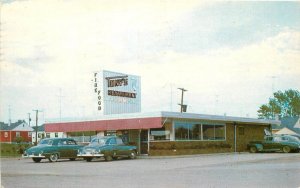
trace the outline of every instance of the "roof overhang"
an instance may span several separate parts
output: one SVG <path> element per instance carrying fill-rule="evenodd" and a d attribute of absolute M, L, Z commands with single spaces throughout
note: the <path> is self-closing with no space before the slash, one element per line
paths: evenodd
<path fill-rule="evenodd" d="M 237 123 L 242 124 L 240 123 L 251 124 L 271 125 L 280 125 L 281 123 L 281 121 L 271 120 L 261 119 L 251 118 L 239 117 L 227 116 L 213 115 L 197 114 L 193 113 L 189 113 L 169 112 L 162 112 L 162 117 L 165 117 L 179 119 L 191 119 L 195 120 L 212 121 L 217 121 L 227 123 Z"/>
<path fill-rule="evenodd" d="M 280 121 L 259 119 L 251 118 L 247 118 L 227 116 L 209 115 L 190 113 L 168 112 L 164 112 L 142 113 L 120 114 L 114 115 L 108 115 L 102 116 L 96 119 L 82 120 L 78 120 L 59 122 L 51 122 L 45 123 L 45 132 L 70 132 L 93 131 L 118 130 L 138 129 L 161 128 L 167 120 L 174 119 L 186 119 L 198 121 L 210 121 L 228 123 L 246 124 L 267 125 L 280 125 Z"/>

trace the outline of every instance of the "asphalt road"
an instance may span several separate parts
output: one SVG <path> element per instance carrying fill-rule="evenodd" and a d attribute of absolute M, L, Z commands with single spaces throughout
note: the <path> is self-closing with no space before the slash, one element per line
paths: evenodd
<path fill-rule="evenodd" d="M 64 160 L 55 163 L 51 163 L 43 159 L 41 163 L 33 163 L 31 159 L 1 159 L 1 185 L 5 188 L 29 188 L 40 187 L 44 188 L 53 187 L 120 187 L 124 188 L 131 187 L 135 188 L 152 187 L 174 188 L 191 187 L 271 187 L 300 187 L 300 153 L 285 154 L 281 153 L 266 153 L 262 154 L 224 154 L 204 155 L 177 157 L 156 157 L 144 158 L 133 160 L 119 160 L 110 162 L 106 162 L 102 160 L 88 162 L 81 160 L 72 161 Z"/>

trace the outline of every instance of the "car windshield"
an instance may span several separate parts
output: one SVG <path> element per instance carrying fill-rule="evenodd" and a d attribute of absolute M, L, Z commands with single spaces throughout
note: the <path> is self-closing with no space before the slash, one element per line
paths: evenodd
<path fill-rule="evenodd" d="M 38 145 L 52 145 L 52 140 L 41 140 Z"/>
<path fill-rule="evenodd" d="M 89 145 L 105 145 L 105 144 L 107 140 L 106 138 L 96 138 L 92 139 L 92 140 Z"/>

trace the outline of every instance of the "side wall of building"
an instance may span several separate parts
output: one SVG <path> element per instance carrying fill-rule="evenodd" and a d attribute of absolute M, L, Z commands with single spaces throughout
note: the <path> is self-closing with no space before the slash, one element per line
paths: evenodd
<path fill-rule="evenodd" d="M 31 142 L 31 132 L 27 131 L 17 131 L 5 130 L 1 130 L 0 133 L 1 133 L 1 137 L 0 138 L 1 138 L 0 142 L 16 142 L 17 137 L 22 137 L 22 142 Z"/>
<path fill-rule="evenodd" d="M 226 139 L 223 141 L 216 141 L 218 140 L 212 141 L 165 141 L 161 142 L 157 141 L 153 142 L 150 142 L 150 148 L 149 155 L 157 156 L 160 155 L 183 155 L 196 154 L 217 153 L 221 153 L 234 152 L 236 147 L 237 152 L 247 152 L 247 145 L 250 141 L 257 140 L 263 140 L 264 136 L 264 129 L 269 127 L 268 126 L 260 125 L 236 124 L 236 130 L 234 124 L 230 123 L 226 123 Z M 236 136 L 236 146 L 235 143 L 235 134 Z"/>

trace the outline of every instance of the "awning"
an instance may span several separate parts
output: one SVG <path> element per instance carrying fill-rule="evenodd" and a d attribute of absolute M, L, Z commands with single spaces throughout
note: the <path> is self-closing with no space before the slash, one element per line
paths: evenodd
<path fill-rule="evenodd" d="M 152 117 L 150 118 L 140 118 L 124 119 L 104 120 L 88 121 L 74 122 L 52 123 L 46 123 L 45 126 L 45 132 L 73 132 L 94 131 L 116 130 L 142 129 L 157 128 L 161 128 L 162 126 L 162 118 L 160 117 Z"/>

